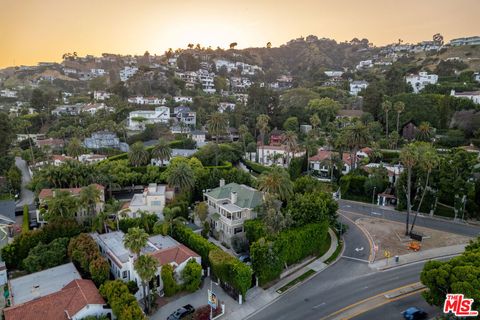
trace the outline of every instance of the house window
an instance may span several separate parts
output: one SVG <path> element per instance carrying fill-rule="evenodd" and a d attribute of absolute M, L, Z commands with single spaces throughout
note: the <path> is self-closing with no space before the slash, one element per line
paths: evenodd
<path fill-rule="evenodd" d="M 151 202 L 152 206 L 161 206 L 161 201 L 157 200 L 159 201 L 153 201 Z"/>
<path fill-rule="evenodd" d="M 123 271 L 122 276 L 122 278 L 125 278 L 123 279 L 127 278 L 127 271 Z"/>
<path fill-rule="evenodd" d="M 237 234 L 243 232 L 243 225 L 242 227 L 238 227 L 234 228 L 234 234 Z"/>

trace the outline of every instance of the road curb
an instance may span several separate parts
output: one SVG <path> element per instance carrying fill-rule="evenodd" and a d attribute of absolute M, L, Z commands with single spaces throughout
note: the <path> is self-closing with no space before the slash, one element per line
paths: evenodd
<path fill-rule="evenodd" d="M 384 271 L 397 268 L 401 268 L 401 267 L 424 262 L 438 259 L 452 257 L 458 256 L 462 254 L 463 253 L 457 253 L 453 254 L 449 254 L 432 257 L 415 261 L 408 262 L 403 264 L 397 265 L 388 266 L 380 268 L 376 268 L 376 270 L 380 271 Z"/>

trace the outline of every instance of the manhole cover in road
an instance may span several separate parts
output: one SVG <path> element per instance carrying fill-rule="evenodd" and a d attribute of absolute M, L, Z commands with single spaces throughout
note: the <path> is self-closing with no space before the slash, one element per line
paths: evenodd
<path fill-rule="evenodd" d="M 305 302 L 309 302 L 309 298 L 305 298 L 304 300 Z"/>

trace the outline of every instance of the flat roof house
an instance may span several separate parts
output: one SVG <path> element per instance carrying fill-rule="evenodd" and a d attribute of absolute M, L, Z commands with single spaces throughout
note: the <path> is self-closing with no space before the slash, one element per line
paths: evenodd
<path fill-rule="evenodd" d="M 203 194 L 208 204 L 209 219 L 213 230 L 218 231 L 219 240 L 231 244 L 231 240 L 233 236 L 239 236 L 243 237 L 245 235 L 243 225 L 246 220 L 257 218 L 257 214 L 254 209 L 263 203 L 263 196 L 261 192 L 255 189 L 242 184 L 230 183 L 225 185 L 225 181 L 221 178 L 220 186 L 214 189 L 208 190 Z"/>

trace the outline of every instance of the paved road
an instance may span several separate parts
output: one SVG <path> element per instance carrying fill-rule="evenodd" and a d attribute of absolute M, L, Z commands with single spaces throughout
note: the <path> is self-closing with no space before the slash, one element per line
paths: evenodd
<path fill-rule="evenodd" d="M 387 291 L 420 281 L 419 276 L 425 262 L 416 263 L 384 271 L 375 271 L 369 268 L 368 264 L 360 260 L 368 260 L 370 245 L 366 236 L 349 218 L 368 216 L 376 216 L 395 221 L 404 221 L 405 215 L 401 213 L 384 210 L 375 210 L 373 215 L 371 209 L 360 205 L 340 202 L 341 210 L 353 212 L 339 216 L 341 220 L 350 226 L 344 237 L 345 241 L 345 250 L 340 260 L 333 266 L 316 275 L 310 280 L 283 295 L 271 305 L 248 318 L 256 320 L 271 319 L 281 320 L 294 319 L 313 319 L 317 320 L 359 301 Z M 480 228 L 473 226 L 435 219 L 423 218 L 417 220 L 419 225 L 435 229 L 447 231 L 469 236 L 475 236 L 479 234 Z M 358 250 L 363 246 L 365 250 Z M 383 317 L 370 319 L 379 319 Z"/>
<path fill-rule="evenodd" d="M 475 237 L 480 236 L 480 227 L 438 218 L 431 218 L 428 216 L 417 216 L 416 225 L 442 231 L 444 231 L 464 235 L 464 236 Z M 406 215 L 402 212 L 387 209 L 383 209 L 377 206 L 373 208 L 369 205 L 344 201 L 340 200 L 339 205 L 340 210 L 354 213 L 358 216 L 367 216 L 387 219 L 390 220 L 405 223 Z M 413 214 L 411 217 L 410 223 L 412 222 Z"/>
<path fill-rule="evenodd" d="M 34 201 L 34 193 L 26 188 L 25 186 L 31 181 L 31 177 L 28 169 L 27 164 L 24 160 L 19 157 L 15 157 L 15 163 L 16 165 L 20 170 L 22 174 L 22 187 L 20 199 L 17 203 L 17 208 L 22 207 L 26 204 L 30 206 L 33 205 Z"/>
<path fill-rule="evenodd" d="M 384 305 L 377 308 L 364 313 L 352 318 L 352 320 L 363 320 L 382 319 L 386 319 L 386 315 L 388 315 L 388 319 L 395 320 L 400 320 L 404 319 L 402 315 L 403 311 L 410 307 L 415 306 L 427 312 L 430 318 L 434 317 L 441 314 L 440 308 L 434 306 L 430 306 L 424 299 L 421 295 L 421 293 L 415 293 L 415 294 L 406 296 L 402 298 Z"/>

